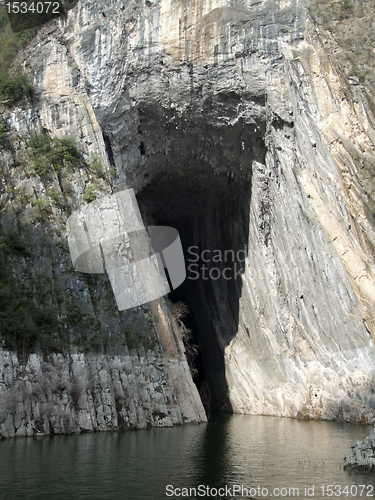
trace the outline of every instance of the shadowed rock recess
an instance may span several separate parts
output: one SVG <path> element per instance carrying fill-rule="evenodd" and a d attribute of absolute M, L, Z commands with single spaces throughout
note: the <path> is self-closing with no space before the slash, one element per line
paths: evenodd
<path fill-rule="evenodd" d="M 3 266 L 25 293 L 35 292 L 33 302 L 36 312 L 47 306 L 32 343 L 22 337 L 15 343 L 6 335 L 1 355 L 0 374 L 1 409 L 0 435 L 10 436 L 173 425 L 207 420 L 201 399 L 207 408 L 245 413 L 372 423 L 375 419 L 374 337 L 375 289 L 374 262 L 375 235 L 374 120 L 364 89 L 352 88 L 333 52 L 337 48 L 330 32 L 324 30 L 310 4 L 303 1 L 191 0 L 87 0 L 77 2 L 64 18 L 45 24 L 19 57 L 36 90 L 36 102 L 6 110 L 7 132 L 13 147 L 4 147 L 2 195 Z M 146 225 L 169 225 L 179 230 L 187 264 L 187 280 L 168 297 L 128 311 L 118 312 L 107 277 L 77 273 L 72 268 L 66 242 L 65 222 L 70 213 L 95 198 L 131 187 L 135 192 Z M 43 134 L 56 138 L 74 138 L 82 151 L 82 160 L 43 172 L 35 167 L 31 138 Z M 190 312 L 184 321 L 192 330 L 190 343 L 200 345 L 191 376 L 180 327 L 173 315 L 173 302 L 187 302 Z"/>

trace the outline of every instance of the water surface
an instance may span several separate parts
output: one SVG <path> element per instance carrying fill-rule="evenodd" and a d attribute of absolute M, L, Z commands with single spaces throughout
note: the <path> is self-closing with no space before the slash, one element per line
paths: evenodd
<path fill-rule="evenodd" d="M 213 414 L 208 424 L 130 432 L 104 433 L 38 438 L 19 438 L 0 442 L 0 500 L 22 499 L 33 500 L 121 500 L 158 500 L 171 498 L 246 498 L 241 495 L 231 496 L 166 496 L 166 486 L 170 484 L 174 488 L 191 488 L 203 485 L 215 488 L 236 485 L 268 491 L 268 496 L 256 494 L 256 498 L 275 498 L 274 487 L 280 498 L 297 498 L 297 491 L 289 493 L 288 488 L 299 488 L 298 498 L 309 498 L 303 491 L 314 486 L 314 499 L 327 498 L 327 489 L 323 497 L 321 486 L 326 485 L 350 486 L 347 494 L 334 490 L 333 498 L 375 498 L 366 495 L 372 491 L 366 487 L 360 495 L 353 485 L 372 485 L 375 481 L 375 475 L 351 474 L 342 469 L 343 457 L 350 452 L 350 444 L 363 439 L 372 429 L 367 426 L 341 423 L 306 421 L 269 417 L 219 414 Z"/>

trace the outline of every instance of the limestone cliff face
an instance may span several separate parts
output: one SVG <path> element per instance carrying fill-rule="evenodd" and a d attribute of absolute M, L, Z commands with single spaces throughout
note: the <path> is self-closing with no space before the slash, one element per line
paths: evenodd
<path fill-rule="evenodd" d="M 78 208 L 86 185 L 94 180 L 103 195 L 117 189 L 134 188 L 141 206 L 155 223 L 177 227 L 186 250 L 193 245 L 201 250 L 246 250 L 246 260 L 237 279 L 187 280 L 182 288 L 197 326 L 209 396 L 213 407 L 249 413 L 371 422 L 375 420 L 374 374 L 375 302 L 374 251 L 375 245 L 374 192 L 371 180 L 374 162 L 374 123 L 371 109 L 359 90 L 350 87 L 334 55 L 335 41 L 319 26 L 305 1 L 195 0 L 85 1 L 70 9 L 68 18 L 45 25 L 23 55 L 22 63 L 33 79 L 39 101 L 27 114 L 18 109 L 10 113 L 9 120 L 22 148 L 31 133 L 46 130 L 53 136 L 76 136 L 87 154 L 99 153 L 110 181 L 95 179 L 82 169 L 68 175 L 71 193 L 66 193 L 72 209 Z M 178 358 L 173 367 L 184 372 L 176 382 L 164 366 L 165 393 L 162 413 L 169 422 L 204 419 L 183 353 L 162 338 L 173 339 L 167 313 L 157 312 L 159 336 L 157 355 L 140 354 L 131 360 L 142 370 L 152 370 L 166 357 Z M 67 365 L 94 375 L 100 395 L 113 393 L 121 373 L 131 376 L 130 358 L 75 354 L 50 358 L 45 366 L 37 356 L 28 360 L 25 382 L 45 367 L 62 374 Z M 63 266 L 60 272 L 83 306 L 87 305 L 107 333 L 120 332 L 118 314 L 108 305 L 103 313 L 94 290 Z M 140 398 L 140 387 L 137 383 L 115 412 L 115 396 L 108 402 L 109 427 L 118 425 L 118 415 L 131 412 L 127 419 L 137 423 L 138 413 L 129 410 Z M 9 173 L 16 188 L 44 198 L 45 187 L 41 181 L 14 170 Z M 103 428 L 101 417 L 93 418 L 90 408 L 102 408 L 105 403 L 87 405 L 73 414 L 75 429 Z M 27 207 L 15 215 L 16 198 L 4 204 L 3 225 L 11 226 L 29 213 Z M 57 231 L 56 244 L 64 238 L 63 213 L 53 206 L 50 224 Z M 3 354 L 11 359 L 11 382 L 2 386 L 8 395 L 20 377 L 14 355 Z M 99 363 L 105 367 L 102 380 L 96 372 Z M 153 385 L 141 396 L 152 399 Z M 178 411 L 171 401 L 170 390 L 178 400 Z M 192 400 L 197 410 L 187 415 Z M 56 178 L 55 190 L 65 189 Z M 51 265 L 43 260 L 46 275 Z M 122 320 L 131 325 L 131 316 Z M 62 256 L 56 249 L 55 261 Z"/>
<path fill-rule="evenodd" d="M 0 423 L 1 437 L 27 436 L 127 429 L 142 429 L 152 426 L 162 427 L 206 421 L 205 413 L 195 387 L 189 377 L 190 373 L 187 361 L 169 358 L 159 351 L 138 352 L 129 354 L 125 350 L 121 353 L 108 355 L 76 353 L 50 355 L 47 359 L 41 355 L 31 354 L 27 362 L 21 363 L 17 356 L 8 352 L 1 352 L 1 414 Z"/>
<path fill-rule="evenodd" d="M 40 78 L 39 97 L 31 107 L 24 103 L 19 108 L 4 111 L 7 135 L 1 161 L 1 222 L 0 245 L 1 272 L 0 301 L 6 309 L 0 325 L 2 348 L 0 352 L 0 437 L 26 436 L 169 426 L 205 422 L 206 414 L 190 372 L 180 331 L 164 299 L 124 312 L 118 312 L 108 277 L 82 274 L 73 269 L 67 242 L 66 221 L 72 211 L 87 203 L 84 198 L 85 189 L 92 186 L 99 197 L 112 192 L 111 180 L 116 174 L 108 161 L 103 136 L 84 87 L 77 88 L 77 68 L 54 37 L 59 32 L 53 26 L 53 36 L 42 34 L 29 48 L 38 66 L 35 75 Z M 61 164 L 61 171 L 50 168 L 44 174 L 36 175 L 28 140 L 43 136 L 72 137 L 82 145 L 83 157 L 74 167 Z M 10 349 L 11 337 L 15 338 L 16 352 Z M 44 53 L 42 39 L 49 45 Z"/>

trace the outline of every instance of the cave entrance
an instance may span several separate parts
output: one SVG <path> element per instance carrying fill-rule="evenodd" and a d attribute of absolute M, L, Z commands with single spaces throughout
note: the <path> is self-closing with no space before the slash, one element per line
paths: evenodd
<path fill-rule="evenodd" d="M 198 353 L 195 358 L 193 378 L 198 388 L 205 406 L 225 411 L 231 411 L 228 396 L 228 387 L 225 374 L 224 352 L 226 347 L 237 332 L 239 315 L 239 301 L 241 294 L 242 278 L 247 252 L 251 182 L 244 179 L 236 179 L 229 175 L 211 175 L 203 169 L 196 169 L 186 174 L 176 175 L 164 173 L 159 174 L 136 195 L 146 225 L 163 225 L 173 227 L 179 231 L 184 252 L 187 275 L 185 282 L 168 296 L 174 302 L 182 301 L 188 305 L 190 313 L 184 320 L 192 332 L 191 342 L 199 346 Z"/>
<path fill-rule="evenodd" d="M 265 164 L 265 118 L 262 113 L 265 104 L 264 96 L 247 97 L 246 105 L 242 96 L 222 93 L 205 101 L 199 109 L 191 109 L 179 115 L 175 110 L 148 103 L 137 107 L 138 123 L 130 142 L 122 148 L 123 161 L 135 166 L 127 169 L 127 185 L 134 187 L 145 225 L 162 225 L 174 227 L 179 233 L 184 251 L 187 274 L 186 281 L 169 297 L 173 301 L 182 301 L 188 304 L 192 316 L 185 319 L 192 331 L 192 341 L 200 346 L 195 367 L 198 373 L 193 377 L 201 393 L 205 384 L 212 409 L 231 411 L 225 367 L 225 349 L 238 331 L 240 298 L 242 290 L 242 279 L 248 247 L 252 169 L 254 162 Z M 257 110 L 257 116 L 248 117 L 244 109 Z"/>

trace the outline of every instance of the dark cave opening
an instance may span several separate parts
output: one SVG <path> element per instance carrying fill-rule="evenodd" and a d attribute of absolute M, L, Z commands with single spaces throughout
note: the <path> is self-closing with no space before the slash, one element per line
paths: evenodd
<path fill-rule="evenodd" d="M 127 183 L 135 189 L 145 226 L 161 225 L 174 227 L 179 233 L 184 251 L 187 277 L 183 284 L 169 296 L 175 302 L 181 300 L 187 304 L 191 313 L 186 320 L 192 331 L 192 342 L 200 346 L 195 365 L 198 374 L 194 378 L 202 397 L 206 399 L 213 410 L 231 411 L 225 367 L 225 350 L 238 331 L 242 279 L 248 247 L 252 173 L 254 162 L 265 164 L 265 117 L 263 113 L 264 99 L 260 97 L 248 97 L 251 107 L 259 111 L 258 116 L 248 120 L 239 116 L 244 110 L 243 98 L 234 94 L 227 95 L 223 93 L 202 102 L 202 108 L 179 114 L 174 110 L 148 103 L 138 107 L 133 139 L 121 148 L 123 162 L 133 162 L 138 159 L 133 168 L 127 168 Z"/>
<path fill-rule="evenodd" d="M 211 410 L 211 403 L 207 386 L 207 380 L 202 353 L 202 349 L 199 332 L 199 328 L 191 311 L 191 308 L 188 297 L 185 292 L 185 288 L 181 286 L 171 291 L 168 295 L 168 299 L 174 304 L 181 302 L 188 306 L 188 313 L 183 317 L 183 321 L 186 326 L 191 332 L 191 336 L 188 342 L 193 348 L 193 353 L 189 360 L 189 346 L 186 345 L 186 353 L 194 382 L 197 387 L 206 410 Z"/>
<path fill-rule="evenodd" d="M 232 411 L 227 397 L 228 389 L 225 373 L 224 350 L 237 332 L 239 313 L 239 302 L 242 284 L 241 275 L 244 269 L 247 252 L 251 182 L 243 179 L 234 179 L 229 175 L 210 176 L 203 170 L 197 169 L 193 174 L 190 170 L 189 175 L 172 176 L 163 173 L 156 177 L 139 192 L 137 196 L 145 224 L 164 225 L 174 227 L 179 232 L 184 252 L 187 275 L 185 282 L 177 289 L 170 293 L 169 297 L 172 302 L 182 301 L 188 305 L 190 313 L 185 320 L 192 333 L 191 342 L 200 346 L 194 363 L 197 372 L 193 377 L 206 407 L 227 411 Z"/>
<path fill-rule="evenodd" d="M 114 155 L 110 139 L 108 135 L 103 131 L 102 130 L 102 134 L 105 147 L 108 159 L 109 162 L 111 166 L 115 166 Z"/>

